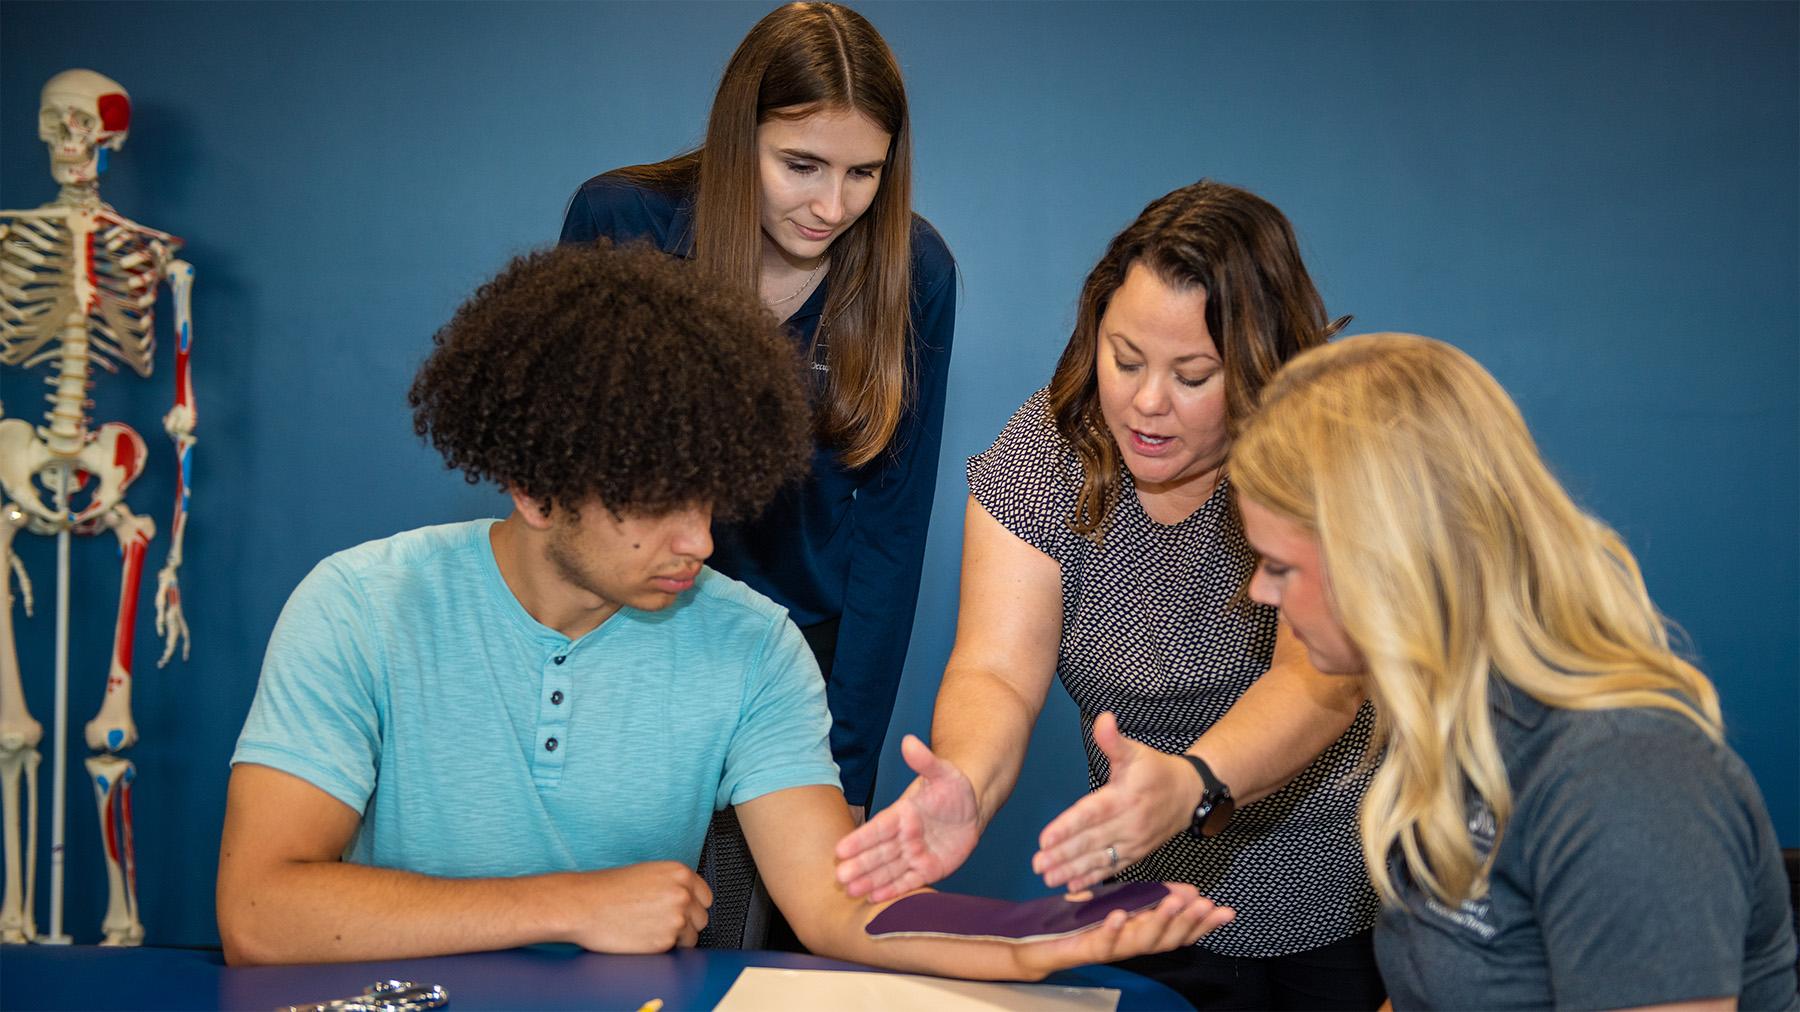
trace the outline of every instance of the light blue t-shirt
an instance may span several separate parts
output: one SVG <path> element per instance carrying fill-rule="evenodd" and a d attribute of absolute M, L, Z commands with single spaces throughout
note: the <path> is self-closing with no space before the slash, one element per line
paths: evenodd
<path fill-rule="evenodd" d="M 345 858 L 354 862 L 450 877 L 505 876 L 614 867 L 655 859 L 696 864 L 714 810 L 794 786 L 839 784 L 828 746 L 830 722 L 817 663 L 783 609 L 745 586 L 707 568 L 674 604 L 656 613 L 625 608 L 576 641 L 540 624 L 527 613 L 499 575 L 486 520 L 418 529 L 338 553 L 321 562 L 291 595 L 271 638 L 255 698 L 231 762 L 266 765 L 304 779 L 363 815 Z"/>

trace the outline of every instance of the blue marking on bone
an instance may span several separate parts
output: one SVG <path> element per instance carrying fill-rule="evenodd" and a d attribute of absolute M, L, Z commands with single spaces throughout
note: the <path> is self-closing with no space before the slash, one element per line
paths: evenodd
<path fill-rule="evenodd" d="M 119 729 L 112 729 L 107 734 L 107 740 L 109 749 L 117 749 L 122 741 L 123 737 L 123 731 Z"/>
<path fill-rule="evenodd" d="M 103 795 L 109 788 L 110 784 L 105 776 L 96 776 L 95 781 L 96 785 Z"/>
<path fill-rule="evenodd" d="M 179 349 L 183 351 L 187 351 L 189 347 L 191 323 L 183 322 L 181 329 L 179 343 Z"/>
<path fill-rule="evenodd" d="M 128 765 L 125 770 L 121 780 L 128 785 L 135 780 L 135 767 Z"/>

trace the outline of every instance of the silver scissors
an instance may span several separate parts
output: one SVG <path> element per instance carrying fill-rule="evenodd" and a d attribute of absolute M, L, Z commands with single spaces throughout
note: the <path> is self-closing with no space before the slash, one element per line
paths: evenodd
<path fill-rule="evenodd" d="M 373 984 L 358 995 L 316 1003 L 293 1005 L 280 1008 L 276 1012 L 413 1012 L 444 1007 L 449 1001 L 448 991 L 440 985 L 423 985 L 408 981 L 391 979 Z"/>

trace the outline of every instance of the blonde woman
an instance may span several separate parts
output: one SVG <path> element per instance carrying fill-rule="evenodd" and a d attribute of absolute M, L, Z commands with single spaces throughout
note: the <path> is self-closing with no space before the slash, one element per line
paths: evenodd
<path fill-rule="evenodd" d="M 1742 761 L 1724 744 L 1717 694 L 1705 676 L 1675 655 L 1631 555 L 1614 532 L 1579 510 L 1543 465 L 1518 410 L 1490 376 L 1465 354 L 1437 341 L 1405 335 L 1365 335 L 1299 356 L 1272 381 L 1229 461 L 1247 537 L 1260 557 L 1249 596 L 1280 609 L 1319 671 L 1362 677 L 1379 713 L 1375 746 L 1387 749 L 1361 811 L 1361 838 L 1373 881 L 1385 902 L 1375 947 L 1395 1007 L 1577 1007 L 1797 1008 L 1794 937 L 1779 846 L 1759 792 Z"/>

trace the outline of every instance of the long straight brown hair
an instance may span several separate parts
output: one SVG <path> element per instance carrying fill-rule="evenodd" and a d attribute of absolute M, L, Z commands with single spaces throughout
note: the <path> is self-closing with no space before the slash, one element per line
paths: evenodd
<path fill-rule="evenodd" d="M 757 127 L 771 118 L 798 119 L 824 109 L 854 109 L 892 136 L 876 196 L 867 211 L 831 245 L 831 283 L 817 338 L 827 342 L 828 381 L 818 419 L 819 436 L 852 468 L 868 463 L 888 448 L 913 392 L 915 364 L 909 352 L 911 274 L 910 125 L 905 91 L 897 61 L 872 24 L 851 9 L 832 3 L 790 3 L 771 12 L 753 27 L 727 64 L 713 104 L 704 143 L 699 149 L 665 161 L 615 170 L 618 176 L 663 190 L 695 189 L 695 259 L 703 269 L 756 290 L 762 245 Z"/>
<path fill-rule="evenodd" d="M 1221 355 L 1225 387 L 1227 435 L 1234 436 L 1254 410 L 1262 389 L 1283 363 L 1306 349 L 1322 344 L 1348 321 L 1348 316 L 1328 324 L 1323 303 L 1302 261 L 1291 225 L 1275 206 L 1248 191 L 1204 179 L 1155 200 L 1111 243 L 1084 283 L 1074 330 L 1049 384 L 1049 405 L 1056 427 L 1078 457 L 1084 474 L 1070 528 L 1096 541 L 1103 537 L 1121 487 L 1121 455 L 1102 414 L 1096 372 L 1099 323 L 1132 265 L 1141 262 L 1171 287 L 1204 290 L 1206 323 Z"/>

